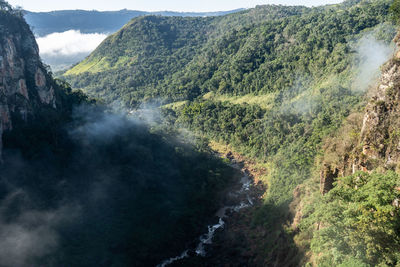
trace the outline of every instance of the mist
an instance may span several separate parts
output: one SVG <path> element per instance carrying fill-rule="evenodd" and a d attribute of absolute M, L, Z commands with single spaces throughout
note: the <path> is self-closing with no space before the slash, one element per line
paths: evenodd
<path fill-rule="evenodd" d="M 365 92 L 378 81 L 381 72 L 380 68 L 384 63 L 388 61 L 395 51 L 395 46 L 387 40 L 394 35 L 395 31 L 394 27 L 390 24 L 381 24 L 372 31 L 365 33 L 357 40 L 351 43 L 350 46 L 353 51 L 355 56 L 351 63 L 354 77 L 350 84 L 341 84 L 336 79 L 328 84 L 326 88 L 320 88 L 317 93 L 312 90 L 312 79 L 306 75 L 298 75 L 292 87 L 291 87 L 281 94 L 282 102 L 280 107 L 280 111 L 286 113 L 291 113 L 302 115 L 308 114 L 312 116 L 313 114 L 317 113 L 317 109 L 321 107 L 321 103 L 325 101 L 328 96 L 321 97 L 322 92 L 328 93 L 336 90 L 344 90 L 339 87 L 347 87 L 353 92 L 361 93 Z M 386 35 L 384 41 L 376 36 Z"/>
<path fill-rule="evenodd" d="M 40 50 L 40 55 L 44 61 L 46 63 L 52 66 L 54 70 L 58 70 L 66 68 L 82 60 L 92 52 L 108 35 L 103 33 L 92 33 L 86 34 L 76 30 L 69 30 L 69 31 L 53 33 L 36 39 Z"/>
<path fill-rule="evenodd" d="M 377 39 L 373 33 L 371 33 L 364 36 L 357 42 L 355 47 L 356 55 L 356 61 L 355 65 L 357 70 L 355 79 L 353 85 L 354 90 L 364 92 L 372 85 L 378 80 L 380 73 L 380 67 L 393 55 L 394 51 L 394 46 Z"/>
<path fill-rule="evenodd" d="M 32 266 L 39 263 L 43 258 L 48 256 L 55 252 L 59 246 L 59 235 L 56 229 L 62 225 L 68 224 L 77 219 L 79 215 L 79 207 L 65 205 L 54 209 L 39 209 L 32 206 L 33 200 L 28 192 L 21 188 L 12 191 L 0 200 L 0 257 L 1 261 L 0 266 Z M 5 181 L 4 177 L 0 181 L 3 186 L 6 182 L 11 187 L 10 181 Z"/>
<path fill-rule="evenodd" d="M 173 133 L 151 130 L 161 114 L 147 105 L 140 112 L 127 115 L 97 106 L 81 106 L 73 109 L 70 122 L 59 126 L 43 126 L 43 119 L 27 128 L 19 129 L 17 124 L 14 131 L 22 131 L 18 137 L 4 134 L 4 164 L 0 166 L 0 248 L 1 267 L 28 266 L 135 266 L 154 265 L 182 250 L 188 241 L 193 241 L 203 230 L 198 225 L 206 225 L 206 220 L 216 212 L 218 191 L 231 175 L 230 170 L 223 162 L 195 149 L 193 144 L 184 143 Z M 38 136 L 43 136 L 48 129 L 50 135 L 38 141 Z M 203 205 L 193 206 L 194 201 L 201 201 Z M 36 142 L 25 141 L 32 137 Z"/>
<path fill-rule="evenodd" d="M 57 33 L 53 33 L 46 36 L 37 38 L 37 42 L 39 46 L 41 55 L 48 55 L 52 56 L 56 55 L 71 56 L 82 53 L 89 53 L 93 51 L 107 36 L 106 34 L 96 33 L 85 34 L 75 30 L 64 31 L 66 32 Z"/>

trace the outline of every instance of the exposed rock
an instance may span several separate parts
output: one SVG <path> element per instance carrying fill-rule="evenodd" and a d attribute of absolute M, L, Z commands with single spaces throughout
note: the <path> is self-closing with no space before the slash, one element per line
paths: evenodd
<path fill-rule="evenodd" d="M 397 208 L 400 208 L 400 200 L 397 198 L 393 200 L 392 205 Z"/>
<path fill-rule="evenodd" d="M 362 152 L 366 159 L 376 159 L 385 157 L 387 147 L 385 144 L 385 140 L 387 140 L 390 134 L 389 131 L 391 113 L 397 110 L 398 93 L 395 94 L 397 95 L 394 100 L 390 94 L 389 90 L 399 90 L 398 84 L 394 82 L 399 80 L 400 75 L 399 68 L 396 62 L 392 61 L 383 73 L 382 75 L 380 84 L 377 89 L 375 95 L 366 107 L 361 134 Z"/>
<path fill-rule="evenodd" d="M 37 68 L 37 70 L 35 74 L 35 83 L 38 88 L 42 88 L 46 86 L 46 79 L 43 72 L 40 68 Z"/>
<path fill-rule="evenodd" d="M 335 180 L 338 176 L 339 171 L 337 168 L 333 168 L 333 169 L 329 166 L 324 164 L 324 165 L 320 173 L 320 190 L 321 194 L 325 194 L 330 191 L 333 187 L 333 184 Z"/>
<path fill-rule="evenodd" d="M 400 69 L 399 52 L 397 52 L 393 58 L 386 65 L 383 70 L 379 86 L 378 86 L 374 95 L 368 104 L 366 108 L 360 138 L 360 143 L 362 147 L 361 155 L 359 160 L 356 164 L 357 169 L 363 169 L 370 171 L 377 167 L 377 165 L 385 167 L 387 169 L 394 169 L 396 165 L 400 162 L 400 115 Z M 399 35 L 395 39 L 399 47 Z"/>
<path fill-rule="evenodd" d="M 380 80 L 371 98 L 366 107 L 363 115 L 362 124 L 359 131 L 359 138 L 352 140 L 352 144 L 348 144 L 345 149 L 339 151 L 331 144 L 329 144 L 331 151 L 336 151 L 336 157 L 343 160 L 328 160 L 329 163 L 324 165 L 321 174 L 321 193 L 325 193 L 331 189 L 332 180 L 339 176 L 344 176 L 352 174 L 358 171 L 370 172 L 379 167 L 385 169 L 398 169 L 400 165 L 400 50 L 383 66 Z M 400 48 L 400 34 L 394 40 Z M 348 133 L 354 132 L 353 129 L 343 132 Z M 338 139 L 336 145 L 343 141 Z M 350 123 L 355 123 L 347 121 L 345 125 Z M 344 134 L 341 139 L 346 139 Z"/>
<path fill-rule="evenodd" d="M 35 117 L 36 112 L 43 108 L 49 108 L 53 109 L 57 107 L 56 94 L 54 88 L 54 82 L 44 66 L 40 60 L 38 47 L 34 37 L 29 27 L 22 18 L 5 13 L 0 13 L 0 24 L 0 156 L 1 154 L 1 138 L 4 131 L 12 130 L 16 119 L 23 122 Z"/>
<path fill-rule="evenodd" d="M 18 92 L 22 95 L 28 100 L 29 100 L 28 90 L 27 88 L 25 79 L 20 79 L 19 82 L 19 88 Z"/>

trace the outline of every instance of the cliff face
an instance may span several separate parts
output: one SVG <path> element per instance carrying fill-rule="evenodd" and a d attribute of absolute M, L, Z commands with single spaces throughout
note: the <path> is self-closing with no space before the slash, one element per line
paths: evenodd
<path fill-rule="evenodd" d="M 362 149 L 360 158 L 354 164 L 354 170 L 363 170 L 370 171 L 378 166 L 382 166 L 387 169 L 395 169 L 400 160 L 400 78 L 400 51 L 387 65 L 383 71 L 380 84 L 377 89 L 375 94 L 367 105 L 363 120 L 360 139 L 360 145 Z"/>
<path fill-rule="evenodd" d="M 35 117 L 35 113 L 42 108 L 57 108 L 56 96 L 54 88 L 55 84 L 48 72 L 42 63 L 39 56 L 39 50 L 34 37 L 29 27 L 22 18 L 15 14 L 2 10 L 0 13 L 0 137 L 4 131 L 13 129 L 13 122 L 17 120 L 25 122 Z M 0 138 L 0 153 L 1 151 L 2 143 Z"/>
<path fill-rule="evenodd" d="M 386 170 L 395 170 L 399 171 L 400 157 L 400 51 L 398 51 L 389 62 L 384 65 L 379 83 L 367 105 L 363 114 L 353 114 L 347 121 L 342 129 L 342 133 L 325 148 L 326 153 L 320 175 L 321 193 L 324 194 L 331 188 L 335 178 L 352 174 L 358 171 L 365 171 L 370 172 L 378 168 Z M 400 33 L 395 39 L 398 48 L 400 46 Z"/>

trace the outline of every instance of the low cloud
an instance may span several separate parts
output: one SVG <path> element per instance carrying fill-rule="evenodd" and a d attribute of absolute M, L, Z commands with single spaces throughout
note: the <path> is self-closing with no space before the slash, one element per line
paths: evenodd
<path fill-rule="evenodd" d="M 356 64 L 358 69 L 358 73 L 353 86 L 357 91 L 363 91 L 367 90 L 369 86 L 373 84 L 374 81 L 377 81 L 380 73 L 380 68 L 385 62 L 389 60 L 394 51 L 394 47 L 385 43 L 385 42 L 376 39 L 372 33 L 361 38 L 358 42 L 356 46 L 357 58 L 358 64 Z"/>
<path fill-rule="evenodd" d="M 78 140 L 95 140 L 104 142 L 109 141 L 115 136 L 125 132 L 128 126 L 129 127 L 131 122 L 122 114 L 115 113 L 97 112 L 93 110 L 88 107 L 80 107 L 74 110 L 74 114 L 75 118 L 79 119 L 85 122 L 85 123 L 74 129 L 70 131 L 71 137 Z"/>
<path fill-rule="evenodd" d="M 59 236 L 56 229 L 59 225 L 68 222 L 76 217 L 78 210 L 74 207 L 64 207 L 54 210 L 39 211 L 28 207 L 29 198 L 28 194 L 20 189 L 9 194 L 0 204 L 0 266 L 32 266 L 36 265 L 38 260 L 53 253 L 59 247 Z M 13 215 L 7 214 L 12 210 Z M 16 207 L 19 212 L 14 212 Z"/>
<path fill-rule="evenodd" d="M 45 57 L 48 56 L 72 56 L 82 54 L 88 54 L 92 52 L 108 35 L 101 33 L 94 33 L 86 34 L 76 30 L 69 30 L 69 31 L 58 33 L 53 33 L 46 36 L 37 38 L 37 42 L 39 46 L 41 56 Z"/>

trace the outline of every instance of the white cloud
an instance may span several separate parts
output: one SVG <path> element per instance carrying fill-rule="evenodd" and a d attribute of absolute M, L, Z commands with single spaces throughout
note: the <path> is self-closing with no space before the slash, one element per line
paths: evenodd
<path fill-rule="evenodd" d="M 394 51 L 394 47 L 376 39 L 372 34 L 367 34 L 358 41 L 356 49 L 357 53 L 358 69 L 358 75 L 354 82 L 354 88 L 359 91 L 363 91 L 367 90 L 369 86 L 373 84 L 373 82 L 378 80 L 380 72 L 380 66 L 384 64 L 392 55 Z"/>
<path fill-rule="evenodd" d="M 72 56 L 80 54 L 88 54 L 92 52 L 108 35 L 102 33 L 98 33 L 84 34 L 79 31 L 75 30 L 69 30 L 69 31 L 58 33 L 53 33 L 46 36 L 37 38 L 37 42 L 39 46 L 41 56 L 45 57 L 48 56 Z"/>

